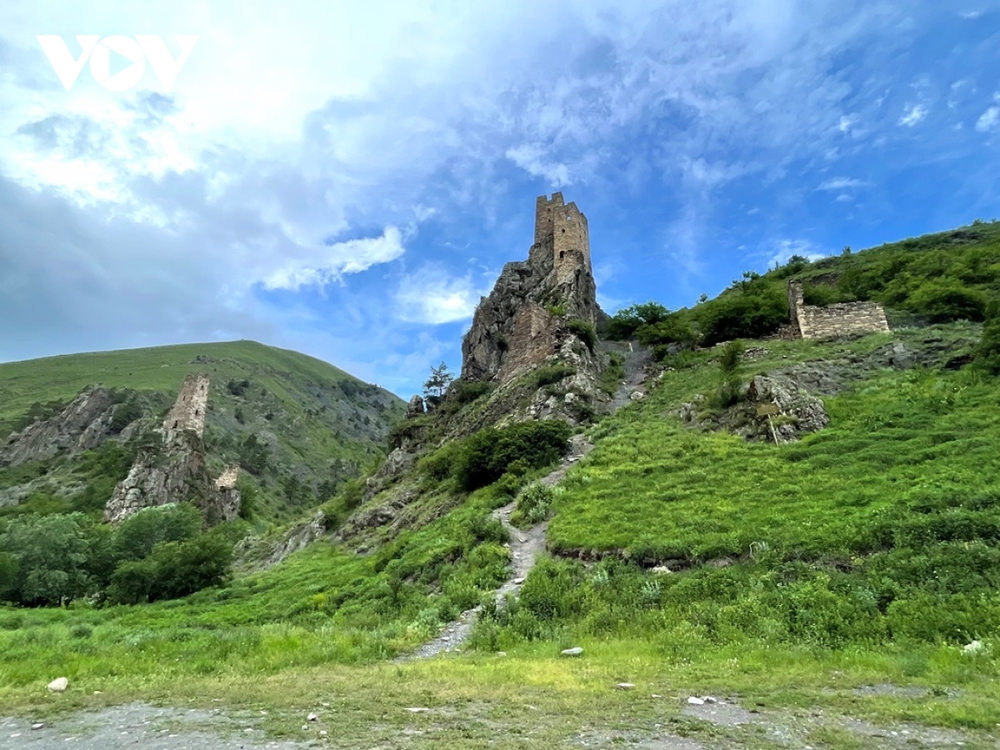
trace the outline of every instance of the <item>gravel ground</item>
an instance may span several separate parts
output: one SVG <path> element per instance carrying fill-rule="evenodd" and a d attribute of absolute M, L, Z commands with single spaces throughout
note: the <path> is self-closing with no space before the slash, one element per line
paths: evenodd
<path fill-rule="evenodd" d="M 84 712 L 50 720 L 40 727 L 29 719 L 17 718 L 0 719 L 0 750 L 49 750 L 53 748 L 80 748 L 84 750 L 220 750 L 302 750 L 313 745 L 294 742 L 268 740 L 252 718 L 243 720 L 215 711 L 162 708 L 137 703 L 109 708 L 96 712 Z"/>

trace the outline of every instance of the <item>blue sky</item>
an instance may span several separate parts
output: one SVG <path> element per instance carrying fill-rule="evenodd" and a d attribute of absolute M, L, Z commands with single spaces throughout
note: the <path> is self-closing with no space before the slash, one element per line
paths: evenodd
<path fill-rule="evenodd" d="M 704 2 L 493 2 L 239 3 L 48 3 L 0 6 L 0 361 L 100 349 L 248 338 L 307 352 L 408 397 L 440 360 L 459 370 L 461 336 L 505 261 L 524 259 L 532 239 L 534 196 L 560 190 L 588 215 L 599 300 L 606 310 L 653 298 L 675 309 L 717 293 L 746 269 L 761 270 L 789 256 L 831 254 L 1000 216 L 1000 1 L 708 0 Z M 61 35 L 76 58 L 79 34 L 161 37 L 174 57 L 182 51 L 175 35 L 199 37 L 172 86 L 166 89 L 149 64 L 136 86 L 118 91 L 101 86 L 87 64 L 67 91 L 35 36 Z M 128 64 L 112 53 L 112 75 Z"/>

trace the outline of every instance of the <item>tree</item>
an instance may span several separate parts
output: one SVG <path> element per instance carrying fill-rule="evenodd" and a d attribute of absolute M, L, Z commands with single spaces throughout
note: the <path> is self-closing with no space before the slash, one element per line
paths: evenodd
<path fill-rule="evenodd" d="M 449 371 L 446 363 L 442 361 L 438 367 L 431 367 L 431 374 L 428 380 L 424 383 L 423 390 L 425 399 L 435 405 L 439 405 L 450 385 L 454 379 L 454 375 Z"/>
<path fill-rule="evenodd" d="M 87 567 L 91 544 L 88 534 L 90 522 L 82 513 L 37 516 L 33 515 L 13 520 L 0 537 L 0 547 L 5 553 L 3 564 L 3 585 L 10 599 L 26 605 L 57 604 L 89 593 L 90 582 Z"/>

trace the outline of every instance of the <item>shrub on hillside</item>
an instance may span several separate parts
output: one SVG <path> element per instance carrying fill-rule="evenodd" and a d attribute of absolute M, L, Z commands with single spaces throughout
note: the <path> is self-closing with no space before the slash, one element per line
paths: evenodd
<path fill-rule="evenodd" d="M 756 339 L 773 333 L 788 320 L 787 299 L 782 289 L 775 285 L 761 285 L 748 291 L 731 291 L 702 306 L 701 321 L 703 344 L 709 346 L 722 342 L 742 338 Z"/>
<path fill-rule="evenodd" d="M 573 368 L 561 363 L 556 364 L 548 365 L 537 368 L 531 375 L 534 382 L 535 387 L 539 388 L 557 383 L 576 373 Z"/>
<path fill-rule="evenodd" d="M 986 311 L 986 296 L 979 291 L 964 286 L 953 280 L 929 280 L 910 295 L 906 306 L 911 311 L 927 317 L 930 323 L 942 323 L 959 320 L 983 321 Z"/>
<path fill-rule="evenodd" d="M 641 326 L 654 325 L 666 319 L 670 313 L 667 308 L 657 302 L 647 302 L 629 306 L 618 311 L 607 323 L 608 336 L 609 340 L 625 340 L 631 338 Z"/>
<path fill-rule="evenodd" d="M 502 428 L 485 428 L 464 441 L 456 462 L 454 474 L 463 488 L 471 491 L 495 482 L 515 464 L 520 461 L 526 469 L 539 468 L 556 461 L 567 452 L 571 429 L 565 422 L 553 420 L 520 423 Z"/>
<path fill-rule="evenodd" d="M 459 379 L 453 382 L 448 389 L 445 400 L 445 404 L 460 406 L 474 401 L 493 390 L 494 386 L 491 383 L 485 382 L 470 381 Z"/>
<path fill-rule="evenodd" d="M 157 545 L 150 556 L 143 560 L 123 563 L 113 574 L 108 592 L 109 602 L 120 604 L 131 604 L 182 597 L 208 587 L 224 583 L 228 575 L 232 560 L 232 550 L 225 540 L 213 534 L 204 534 L 195 538 L 180 542 L 164 542 Z"/>
<path fill-rule="evenodd" d="M 587 347 L 591 354 L 593 354 L 597 341 L 597 336 L 596 331 L 593 325 L 586 321 L 581 319 L 573 319 L 567 322 L 566 327 L 569 331 L 578 337 Z"/>
<path fill-rule="evenodd" d="M 975 361 L 978 368 L 992 375 L 1000 375 L 1000 300 L 995 300 L 989 307 L 989 313 L 983 329 L 981 338 L 976 350 Z"/>
<path fill-rule="evenodd" d="M 91 549 L 91 522 L 82 514 L 29 515 L 13 519 L 0 536 L 0 549 L 6 554 L 3 577 L 7 580 L 0 582 L 0 588 L 5 589 L 9 601 L 30 606 L 54 604 L 82 596 L 90 592 L 92 579 L 88 565 Z"/>

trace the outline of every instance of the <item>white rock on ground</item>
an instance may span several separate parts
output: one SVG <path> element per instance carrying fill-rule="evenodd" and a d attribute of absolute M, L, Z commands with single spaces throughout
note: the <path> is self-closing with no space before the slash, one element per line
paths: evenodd
<path fill-rule="evenodd" d="M 582 655 L 583 651 L 582 647 L 573 647 L 561 651 L 561 656 L 578 656 Z"/>
<path fill-rule="evenodd" d="M 50 682 L 47 686 L 48 690 L 52 692 L 64 692 L 68 687 L 68 679 L 64 677 L 60 677 Z"/>

